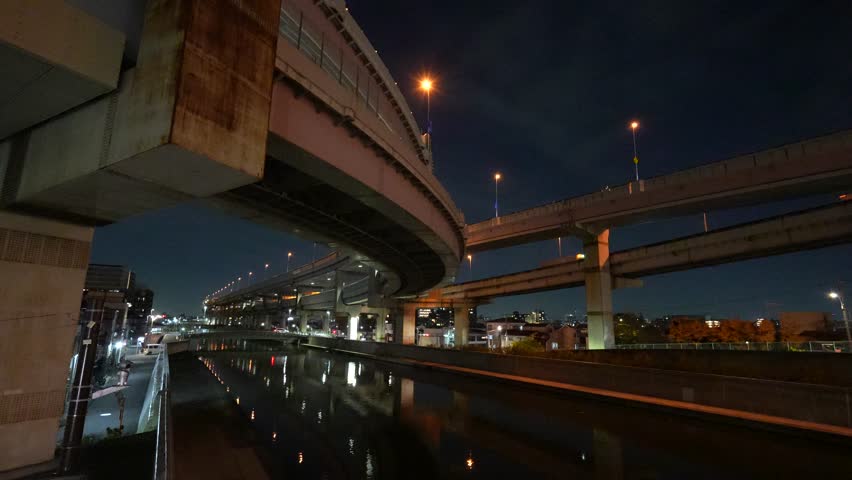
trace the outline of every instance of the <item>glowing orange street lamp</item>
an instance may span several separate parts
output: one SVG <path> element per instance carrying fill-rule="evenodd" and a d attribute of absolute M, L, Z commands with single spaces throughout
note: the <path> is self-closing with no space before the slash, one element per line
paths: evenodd
<path fill-rule="evenodd" d="M 500 173 L 498 172 L 499 173 L 495 173 L 494 177 L 495 187 L 495 218 L 499 217 L 498 202 L 498 183 L 501 178 L 502 178 Z"/>
<path fill-rule="evenodd" d="M 637 146 L 636 137 L 636 131 L 639 126 L 639 121 L 631 121 L 630 127 L 632 131 L 633 143 L 634 156 L 633 160 L 635 169 L 635 178 L 637 182 L 639 180 L 638 167 L 638 163 L 639 163 Z"/>
<path fill-rule="evenodd" d="M 467 255 L 467 259 L 469 263 L 469 268 L 470 278 L 471 282 L 473 280 L 472 273 L 472 256 L 473 255 L 469 254 Z"/>
<path fill-rule="evenodd" d="M 427 127 L 431 134 L 430 104 L 430 97 L 431 91 L 433 87 L 433 81 L 428 77 L 426 77 L 422 79 L 421 78 L 419 86 L 422 91 L 426 93 L 427 99 Z"/>
<path fill-rule="evenodd" d="M 291 253 L 293 252 L 288 252 L 287 255 L 287 261 L 286 268 L 286 272 L 289 272 L 290 261 L 293 254 Z"/>

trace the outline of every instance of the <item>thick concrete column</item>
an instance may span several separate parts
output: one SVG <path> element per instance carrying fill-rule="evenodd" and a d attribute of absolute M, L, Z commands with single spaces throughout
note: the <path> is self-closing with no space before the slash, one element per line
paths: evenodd
<path fill-rule="evenodd" d="M 584 239 L 584 274 L 586 294 L 588 329 L 588 349 L 607 349 L 615 347 L 612 308 L 612 279 L 610 274 L 609 249 L 609 229 L 598 234 L 590 236 Z"/>
<path fill-rule="evenodd" d="M 302 333 L 307 333 L 307 327 L 309 315 L 308 312 L 303 311 L 299 313 L 299 331 Z"/>
<path fill-rule="evenodd" d="M 326 334 L 330 332 L 330 315 L 327 313 L 323 313 L 322 322 L 322 332 L 326 333 Z"/>
<path fill-rule="evenodd" d="M 67 378 L 74 340 L 78 329 L 81 300 L 88 262 L 93 229 L 44 219 L 0 211 L 0 393 L 0 472 L 50 460 L 54 455 L 59 419 L 63 411 Z"/>
<path fill-rule="evenodd" d="M 468 305 L 454 305 L 454 315 L 455 337 L 455 346 L 458 347 L 468 345 L 469 329 L 469 323 Z"/>
<path fill-rule="evenodd" d="M 387 319 L 388 309 L 379 309 L 376 320 L 376 325 L 374 334 L 376 342 L 385 342 L 385 323 Z"/>
<path fill-rule="evenodd" d="M 394 332 L 394 343 L 398 343 L 402 344 L 411 345 L 415 344 L 415 335 L 416 317 L 417 305 L 412 303 L 405 303 L 403 309 L 402 315 L 397 318 L 396 320 Z"/>

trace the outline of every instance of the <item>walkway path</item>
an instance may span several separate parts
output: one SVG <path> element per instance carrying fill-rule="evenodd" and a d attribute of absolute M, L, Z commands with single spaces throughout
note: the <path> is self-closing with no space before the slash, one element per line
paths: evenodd
<path fill-rule="evenodd" d="M 124 425 L 124 435 L 131 435 L 136 433 L 138 421 L 144 401 L 156 357 L 155 355 L 127 355 L 126 359 L 133 363 L 128 381 L 129 387 L 120 392 L 126 398 L 123 421 Z M 107 428 L 119 428 L 119 407 L 116 394 L 111 394 L 100 398 L 90 401 L 85 425 L 84 436 L 94 435 L 99 438 L 105 437 Z"/>

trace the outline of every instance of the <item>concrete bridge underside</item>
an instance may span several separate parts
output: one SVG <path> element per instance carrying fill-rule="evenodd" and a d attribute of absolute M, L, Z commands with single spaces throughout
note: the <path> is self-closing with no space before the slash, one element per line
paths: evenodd
<path fill-rule="evenodd" d="M 392 76 L 341 0 L 286 0 L 236 2 L 229 0 L 148 0 L 137 56 L 125 57 L 124 34 L 62 0 L 34 0 L 26 2 L 0 2 L 0 59 L 11 68 L 0 79 L 0 284 L 0 338 L 0 388 L 10 394 L 0 397 L 0 412 L 13 412 L 0 421 L 0 471 L 52 458 L 57 423 L 65 396 L 67 365 L 79 319 L 80 299 L 94 228 L 144 212 L 200 198 L 249 219 L 359 253 L 363 261 L 387 279 L 382 295 L 409 295 L 453 280 L 463 249 L 462 216 L 433 174 L 431 152 Z"/>

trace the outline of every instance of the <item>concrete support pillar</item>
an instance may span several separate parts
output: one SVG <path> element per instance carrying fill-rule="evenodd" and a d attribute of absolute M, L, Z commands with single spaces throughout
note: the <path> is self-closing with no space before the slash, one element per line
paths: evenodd
<path fill-rule="evenodd" d="M 462 306 L 454 306 L 455 345 L 457 347 L 468 345 L 469 329 L 469 320 L 468 307 L 464 305 Z"/>
<path fill-rule="evenodd" d="M 598 234 L 587 237 L 584 241 L 584 274 L 586 294 L 588 329 L 588 349 L 607 349 L 615 347 L 612 308 L 612 279 L 610 274 L 609 249 L 609 229 Z"/>
<path fill-rule="evenodd" d="M 299 313 L 299 332 L 304 333 L 302 334 L 307 333 L 307 326 L 309 317 L 309 313 L 303 311 Z"/>
<path fill-rule="evenodd" d="M 322 332 L 326 333 L 326 334 L 330 332 L 330 314 L 326 313 L 323 313 L 322 322 Z"/>
<path fill-rule="evenodd" d="M 415 335 L 416 321 L 417 305 L 412 303 L 406 303 L 403 308 L 403 312 L 402 316 L 398 317 L 394 329 L 394 339 L 395 343 L 410 345 L 415 345 Z"/>
<path fill-rule="evenodd" d="M 387 319 L 388 309 L 379 309 L 376 319 L 376 325 L 374 333 L 375 341 L 380 342 L 385 342 L 385 323 Z"/>
<path fill-rule="evenodd" d="M 0 472 L 51 460 L 54 455 L 59 419 L 63 411 L 67 377 L 75 337 L 78 330 L 81 299 L 88 263 L 93 229 L 4 211 L 0 211 L 0 325 L 0 414 Z"/>

